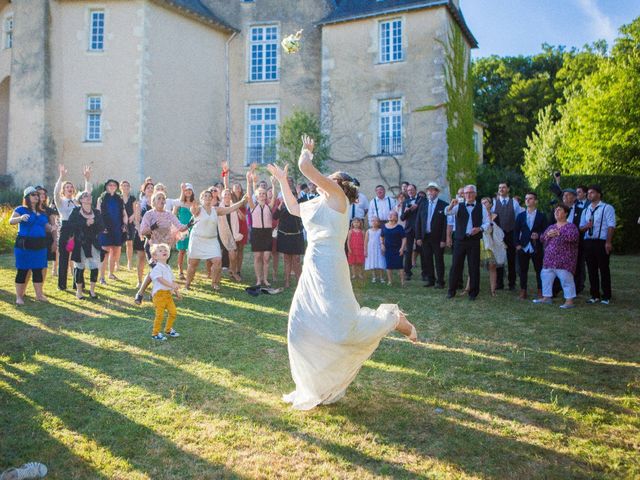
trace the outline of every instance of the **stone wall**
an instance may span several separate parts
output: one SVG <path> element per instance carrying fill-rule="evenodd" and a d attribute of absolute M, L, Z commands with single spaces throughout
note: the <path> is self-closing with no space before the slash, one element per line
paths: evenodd
<path fill-rule="evenodd" d="M 411 181 L 423 189 L 429 181 L 435 181 L 446 188 L 447 151 L 446 146 L 446 119 L 443 107 L 427 112 L 414 112 L 424 105 L 441 106 L 447 101 L 444 83 L 444 48 L 436 40 L 445 40 L 450 18 L 445 8 L 409 12 L 385 17 L 377 17 L 330 25 L 323 27 L 322 114 L 323 126 L 332 143 L 333 168 L 347 170 L 361 180 L 363 192 L 372 192 L 375 185 L 396 186 L 403 180 Z M 403 101 L 404 153 L 393 156 L 378 156 L 378 101 L 400 97 Z M 379 21 L 392 18 L 402 18 L 404 27 L 404 61 L 392 63 L 380 63 L 378 41 Z"/>
<path fill-rule="evenodd" d="M 12 3 L 14 11 L 14 45 L 12 51 L 10 101 L 10 117 L 8 135 L 7 171 L 14 175 L 15 184 L 19 189 L 28 184 L 42 182 L 47 175 L 48 162 L 51 157 L 52 136 L 46 121 L 46 110 L 50 92 L 48 88 L 49 74 L 49 45 L 48 41 L 49 23 L 48 0 L 23 0 Z"/>

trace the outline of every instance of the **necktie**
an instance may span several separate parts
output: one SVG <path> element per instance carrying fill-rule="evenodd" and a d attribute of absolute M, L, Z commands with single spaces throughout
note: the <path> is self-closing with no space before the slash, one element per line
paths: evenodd
<path fill-rule="evenodd" d="M 506 207 L 507 201 L 506 199 L 502 199 L 502 204 L 505 208 Z"/>

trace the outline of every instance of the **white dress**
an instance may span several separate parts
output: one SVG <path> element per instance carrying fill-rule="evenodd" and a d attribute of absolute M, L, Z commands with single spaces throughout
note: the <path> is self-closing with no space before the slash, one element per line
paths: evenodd
<path fill-rule="evenodd" d="M 353 293 L 344 246 L 348 230 L 347 213 L 340 213 L 329 207 L 323 195 L 315 199 L 300 204 L 301 217 L 307 234 L 308 245 L 305 253 L 302 274 L 293 298 L 289 315 L 288 334 L 288 349 L 292 376 L 297 390 L 283 396 L 284 401 L 293 404 L 294 409 L 309 410 L 320 404 L 333 403 L 341 398 L 365 361 L 372 355 L 382 338 L 395 328 L 398 321 L 399 311 L 397 305 L 383 304 L 376 310 L 365 307 L 360 307 Z"/>
<path fill-rule="evenodd" d="M 365 270 L 380 269 L 386 269 L 386 260 L 381 248 L 381 236 L 382 230 L 381 228 L 376 231 L 369 229 L 368 233 L 367 256 L 365 260 Z"/>
<path fill-rule="evenodd" d="M 192 229 L 189 237 L 188 252 L 188 258 L 204 260 L 221 257 L 221 251 L 220 244 L 218 240 L 218 217 L 215 207 L 211 207 L 211 214 L 208 214 L 202 206 L 198 216 L 194 216 L 195 223 Z"/>

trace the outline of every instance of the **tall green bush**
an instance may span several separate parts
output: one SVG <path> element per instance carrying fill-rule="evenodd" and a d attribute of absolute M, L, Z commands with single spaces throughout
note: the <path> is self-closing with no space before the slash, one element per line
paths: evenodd
<path fill-rule="evenodd" d="M 0 253 L 8 253 L 12 251 L 17 231 L 17 227 L 9 224 L 9 220 L 13 212 L 14 207 L 7 205 L 0 205 Z"/>
<path fill-rule="evenodd" d="M 447 135 L 448 153 L 447 178 L 452 192 L 462 186 L 476 181 L 477 156 L 474 149 L 473 138 L 473 123 L 474 123 L 472 82 L 469 78 L 471 71 L 468 61 L 468 47 L 458 26 L 453 26 L 448 37 L 448 42 L 445 46 L 445 85 L 447 92 L 446 114 L 447 118 Z"/>
<path fill-rule="evenodd" d="M 280 130 L 278 156 L 279 162 L 289 166 L 288 173 L 296 182 L 302 176 L 297 166 L 299 156 L 301 147 L 301 137 L 304 133 L 315 140 L 315 145 L 313 161 L 314 166 L 322 172 L 325 162 L 329 155 L 329 146 L 327 137 L 322 134 L 319 119 L 313 114 L 300 110 L 296 110 L 282 122 Z"/>

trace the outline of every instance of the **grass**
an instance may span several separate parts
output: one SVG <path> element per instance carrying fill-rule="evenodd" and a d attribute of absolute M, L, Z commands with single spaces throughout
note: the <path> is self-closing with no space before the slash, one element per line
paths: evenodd
<path fill-rule="evenodd" d="M 12 256 L 0 257 L 0 469 L 34 460 L 48 464 L 51 479 L 69 479 L 364 478 L 630 478 L 640 477 L 640 399 L 640 347 L 638 277 L 640 257 L 614 257 L 614 302 L 609 307 L 580 305 L 572 311 L 520 302 L 511 292 L 501 292 L 496 300 L 486 294 L 488 282 L 483 276 L 483 292 L 474 304 L 462 298 L 447 301 L 442 293 L 413 282 L 403 290 L 377 285 L 356 286 L 357 297 L 364 306 L 397 301 L 415 323 L 423 341 L 416 347 L 394 333 L 385 339 L 339 403 L 307 412 L 294 411 L 279 399 L 292 389 L 286 346 L 286 323 L 292 293 L 252 298 L 238 284 L 225 283 L 221 295 L 214 295 L 200 278 L 194 291 L 180 302 L 176 328 L 183 336 L 160 344 L 150 340 L 152 313 L 149 301 L 142 308 L 132 305 L 134 275 L 121 271 L 121 280 L 100 289 L 100 300 L 77 302 L 72 294 L 57 291 L 51 278 L 46 285 L 50 306 L 29 301 L 21 309 L 14 306 Z"/>

